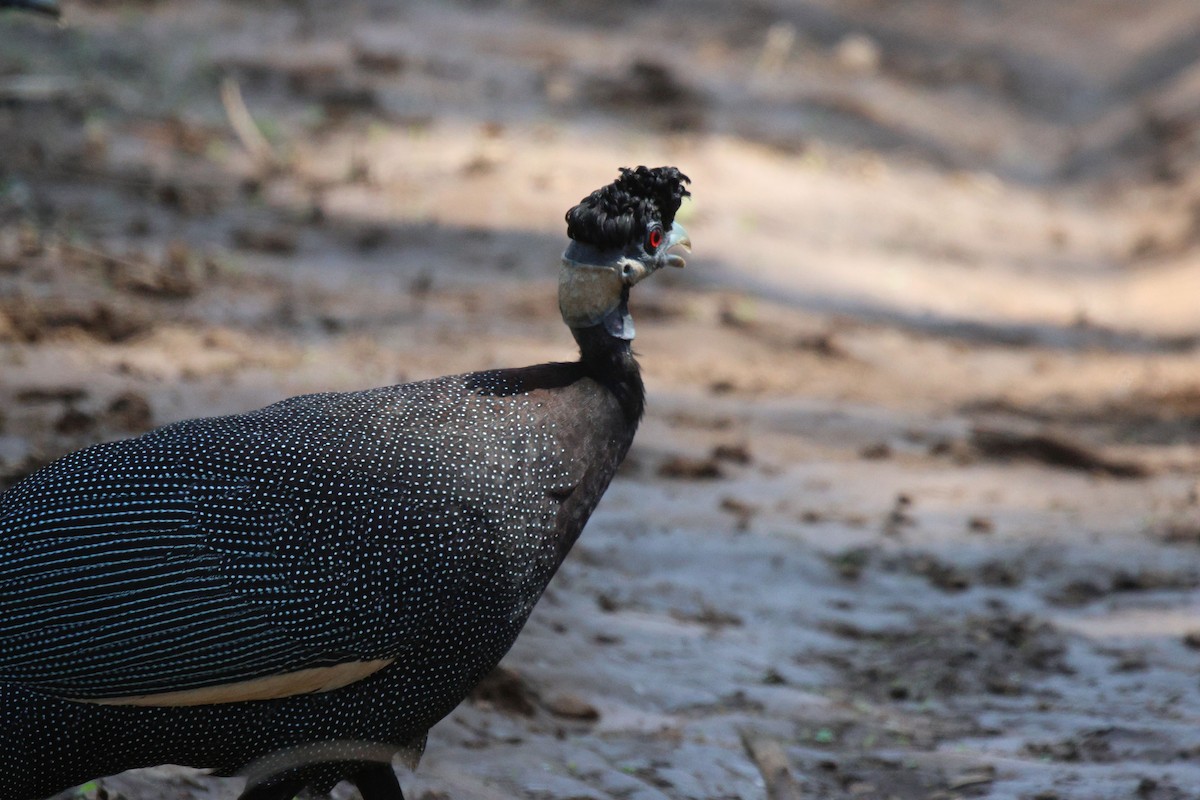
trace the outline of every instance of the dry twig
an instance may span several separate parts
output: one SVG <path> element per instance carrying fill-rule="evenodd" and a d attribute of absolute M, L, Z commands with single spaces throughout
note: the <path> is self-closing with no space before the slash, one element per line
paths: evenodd
<path fill-rule="evenodd" d="M 755 763 L 764 779 L 767 800 L 802 800 L 801 787 L 793 774 L 787 756 L 779 743 L 748 731 L 743 730 L 740 734 L 743 746 L 748 754 Z"/>
<path fill-rule="evenodd" d="M 255 122 L 245 103 L 238 82 L 231 77 L 226 77 L 221 83 L 221 98 L 223 106 L 233 130 L 241 143 L 258 165 L 265 168 L 272 168 L 278 164 L 278 159 L 272 147 Z"/>

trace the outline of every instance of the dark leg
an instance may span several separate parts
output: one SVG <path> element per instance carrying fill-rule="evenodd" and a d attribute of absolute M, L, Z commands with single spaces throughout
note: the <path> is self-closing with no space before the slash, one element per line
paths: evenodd
<path fill-rule="evenodd" d="M 388 763 L 372 763 L 366 765 L 352 776 L 350 780 L 359 791 L 364 800 L 404 800 L 400 785 L 395 772 Z"/>
<path fill-rule="evenodd" d="M 348 780 L 356 787 L 364 800 L 404 800 L 399 782 L 389 762 L 326 762 L 308 765 L 297 771 L 291 770 L 268 777 L 245 790 L 238 800 L 291 800 L 305 788 L 318 792 L 331 790 L 335 784 L 342 780 Z"/>

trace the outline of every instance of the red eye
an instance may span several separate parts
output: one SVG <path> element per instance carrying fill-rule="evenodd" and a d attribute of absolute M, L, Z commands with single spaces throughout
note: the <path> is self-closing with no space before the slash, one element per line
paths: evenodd
<path fill-rule="evenodd" d="M 653 228 L 648 235 L 647 242 L 650 250 L 657 250 L 663 242 L 663 231 L 659 228 Z"/>

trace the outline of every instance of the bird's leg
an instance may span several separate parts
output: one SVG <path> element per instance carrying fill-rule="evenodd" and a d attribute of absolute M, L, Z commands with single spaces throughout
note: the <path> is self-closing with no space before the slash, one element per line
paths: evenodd
<path fill-rule="evenodd" d="M 298 772 L 279 773 L 247 787 L 237 800 L 291 800 L 304 789 L 329 789 L 340 780 L 349 780 L 358 790 L 363 800 L 404 800 L 399 782 L 393 769 L 387 762 L 325 762 L 306 766 Z"/>
<path fill-rule="evenodd" d="M 363 800 L 404 800 L 400 785 L 395 772 L 388 763 L 371 763 L 366 765 L 350 778 L 351 783 L 359 790 Z"/>

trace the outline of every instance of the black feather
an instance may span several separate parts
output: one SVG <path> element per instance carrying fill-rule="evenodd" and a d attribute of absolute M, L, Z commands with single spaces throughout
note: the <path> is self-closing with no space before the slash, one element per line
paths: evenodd
<path fill-rule="evenodd" d="M 592 245 L 600 249 L 621 248 L 641 239 L 647 229 L 656 222 L 670 229 L 683 197 L 691 195 L 684 185 L 691 180 L 674 167 L 648 168 L 641 165 L 635 169 L 620 168 L 621 176 L 614 182 L 593 192 L 567 212 L 568 236 L 578 242 Z"/>

